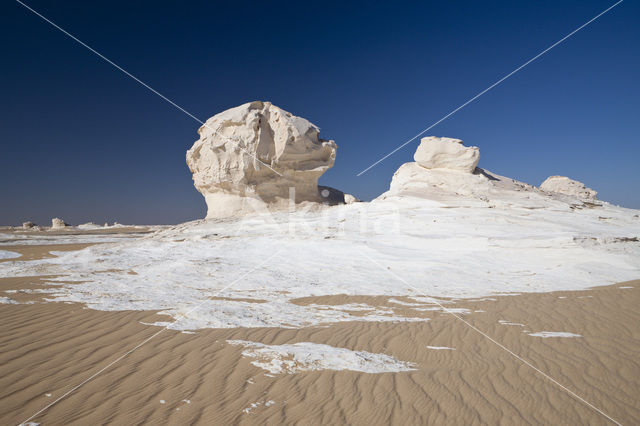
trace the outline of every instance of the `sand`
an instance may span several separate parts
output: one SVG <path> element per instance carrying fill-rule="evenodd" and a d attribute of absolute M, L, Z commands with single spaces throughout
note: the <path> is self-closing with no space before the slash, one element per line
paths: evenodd
<path fill-rule="evenodd" d="M 86 229 L 81 229 L 71 226 L 58 229 L 42 228 L 34 230 L 25 230 L 18 228 L 6 226 L 0 227 L 0 232 L 6 233 L 11 235 L 20 236 L 27 238 L 34 238 L 52 236 L 70 236 L 93 235 L 107 235 L 116 234 L 120 235 L 135 234 L 145 234 L 150 232 L 155 226 L 123 226 L 113 227 L 101 227 Z"/>
<path fill-rule="evenodd" d="M 0 262 L 5 262 L 18 260 L 22 261 L 27 260 L 36 260 L 56 257 L 50 252 L 55 251 L 70 251 L 79 250 L 95 244 L 89 243 L 84 244 L 57 244 L 35 245 L 31 245 L 27 246 L 23 245 L 6 245 L 0 246 L 0 250 L 4 250 L 17 253 L 21 255 L 20 257 L 5 259 L 0 259 Z"/>
<path fill-rule="evenodd" d="M 365 303 L 432 319 L 427 322 L 406 323 L 349 322 L 301 329 L 270 328 L 201 330 L 194 334 L 166 330 L 31 420 L 43 424 L 282 424 L 522 424 L 607 424 L 611 422 L 446 312 L 416 310 L 396 302 L 412 302 L 400 297 L 333 296 L 300 299 L 298 303 Z M 462 317 L 622 424 L 640 424 L 640 310 L 640 280 L 582 291 L 498 296 L 476 300 L 458 300 L 446 306 L 470 309 Z M 22 304 L 0 304 L 0 316 L 3 326 L 0 338 L 0 424 L 21 423 L 162 328 L 141 324 L 170 319 L 153 312 L 104 312 L 87 309 L 78 304 L 44 303 L 45 294 L 29 292 L 3 293 L 7 290 L 47 289 L 41 277 L 0 278 L 0 293 Z M 416 364 L 415 371 L 377 374 L 324 370 L 269 376 L 268 372 L 251 364 L 252 359 L 242 356 L 243 347 L 226 343 L 233 338 L 273 345 L 310 342 L 387 355 Z M 47 254 L 47 248 L 33 246 L 17 250 L 30 260 Z M 581 337 L 534 337 L 529 333 L 568 332 Z"/>

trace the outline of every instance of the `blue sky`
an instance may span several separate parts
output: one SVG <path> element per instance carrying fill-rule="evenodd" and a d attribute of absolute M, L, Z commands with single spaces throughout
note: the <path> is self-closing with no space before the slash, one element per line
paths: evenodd
<path fill-rule="evenodd" d="M 26 3 L 203 120 L 225 109 L 253 100 L 267 100 L 320 126 L 322 138 L 335 140 L 339 147 L 335 166 L 320 181 L 368 200 L 385 191 L 396 168 L 411 160 L 418 140 L 358 178 L 358 172 L 615 2 L 611 1 L 454 1 L 395 3 L 355 2 L 223 2 L 57 2 L 34 0 Z M 1 72 L 0 224 L 18 224 L 27 219 L 46 224 L 55 215 L 71 222 L 175 223 L 204 217 L 206 206 L 193 186 L 183 155 L 197 138 L 197 123 L 18 4 L 9 0 L 0 6 L 3 53 Z M 640 208 L 640 144 L 640 3 L 628 0 L 429 132 L 429 135 L 454 137 L 481 148 L 480 167 L 536 185 L 552 174 L 568 175 L 599 191 L 600 198 L 627 207 Z"/>

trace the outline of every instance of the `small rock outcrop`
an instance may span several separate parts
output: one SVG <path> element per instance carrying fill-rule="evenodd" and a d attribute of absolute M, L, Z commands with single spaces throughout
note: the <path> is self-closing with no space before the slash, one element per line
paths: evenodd
<path fill-rule="evenodd" d="M 52 221 L 51 229 L 62 229 L 64 228 L 69 225 L 66 223 L 61 219 L 57 218 L 53 218 Z"/>
<path fill-rule="evenodd" d="M 357 202 L 361 201 L 354 196 L 343 192 L 334 188 L 329 187 L 325 186 L 319 185 L 318 190 L 322 203 L 326 205 L 330 205 L 351 204 Z"/>
<path fill-rule="evenodd" d="M 510 208 L 514 206 L 521 208 L 535 209 L 553 206 L 560 208 L 570 208 L 565 201 L 531 185 L 493 173 L 478 167 L 479 147 L 465 147 L 460 139 L 427 137 L 422 140 L 414 156 L 415 162 L 404 163 L 393 175 L 389 190 L 375 200 L 383 200 L 395 197 L 415 197 L 429 200 L 436 203 L 453 207 L 484 206 L 490 208 Z"/>
<path fill-rule="evenodd" d="M 207 218 L 216 218 L 240 215 L 258 211 L 285 209 L 289 207 L 291 199 L 296 203 L 310 202 L 323 203 L 324 199 L 319 193 L 317 179 L 334 164 L 337 146 L 334 141 L 319 139 L 319 128 L 303 118 L 298 117 L 267 102 L 254 101 L 228 110 L 211 117 L 198 131 L 201 136 L 187 152 L 186 161 L 192 173 L 195 187 L 204 196 L 208 209 Z"/>
<path fill-rule="evenodd" d="M 88 222 L 83 224 L 77 225 L 77 229 L 84 230 L 88 230 L 101 228 L 100 225 L 98 225 L 92 222 Z"/>
<path fill-rule="evenodd" d="M 23 222 L 22 227 L 23 229 L 27 230 L 32 229 L 37 227 L 37 225 L 35 223 L 30 221 L 25 221 L 27 222 Z"/>
<path fill-rule="evenodd" d="M 379 196 L 376 200 L 382 200 L 401 197 L 416 197 L 452 207 L 484 206 L 490 208 L 511 208 L 515 206 L 530 209 L 551 208 L 570 210 L 585 207 L 575 203 L 576 198 L 588 207 L 596 200 L 596 192 L 580 182 L 561 176 L 551 176 L 539 188 L 513 179 L 496 174 L 478 167 L 479 151 L 478 147 L 465 147 L 459 139 L 427 137 L 422 140 L 414 156 L 415 162 L 404 163 L 394 174 L 388 191 Z"/>
<path fill-rule="evenodd" d="M 479 161 L 480 157 L 479 148 L 475 147 L 464 147 L 462 140 L 443 137 L 426 137 L 421 139 L 421 142 L 414 155 L 414 160 L 422 167 L 428 169 L 443 169 L 456 170 L 469 173 L 473 173 Z"/>
<path fill-rule="evenodd" d="M 583 201 L 592 201 L 597 200 L 597 191 L 587 187 L 583 183 L 569 178 L 565 176 L 552 176 L 548 178 L 541 184 L 540 189 L 547 192 L 557 193 L 577 198 Z"/>
<path fill-rule="evenodd" d="M 483 170 L 476 168 L 480 158 L 479 147 L 465 147 L 460 139 L 430 136 L 423 138 L 414 155 L 415 162 L 409 162 L 402 165 L 393 176 L 389 191 L 381 195 L 381 199 L 394 195 L 405 195 L 423 197 L 440 200 L 449 198 L 472 197 L 484 194 L 491 190 L 491 181 Z"/>
<path fill-rule="evenodd" d="M 347 204 L 351 204 L 359 202 L 361 202 L 361 200 L 354 196 L 350 194 L 346 194 L 345 192 L 344 197 L 344 202 Z"/>

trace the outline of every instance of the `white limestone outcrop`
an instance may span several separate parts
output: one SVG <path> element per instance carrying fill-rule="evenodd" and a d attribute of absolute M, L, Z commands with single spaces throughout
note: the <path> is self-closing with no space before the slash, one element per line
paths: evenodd
<path fill-rule="evenodd" d="M 497 178 L 476 167 L 479 160 L 479 147 L 465 147 L 459 139 L 440 137 L 424 137 L 414 155 L 416 161 L 403 164 L 393 175 L 389 191 L 381 195 L 378 199 L 383 199 L 393 196 L 413 196 L 441 201 L 464 202 L 469 198 L 487 199 L 487 195 L 493 188 L 492 181 L 497 181 Z"/>
<path fill-rule="evenodd" d="M 64 220 L 57 218 L 53 218 L 52 221 L 51 229 L 61 229 L 67 227 L 65 226 L 69 226 L 64 222 Z"/>
<path fill-rule="evenodd" d="M 75 228 L 82 230 L 91 230 L 103 228 L 101 226 L 96 224 L 92 222 L 88 222 L 83 224 L 77 225 L 77 227 Z"/>
<path fill-rule="evenodd" d="M 354 196 L 350 194 L 346 194 L 345 192 L 344 196 L 344 200 L 345 204 L 351 204 L 359 202 L 361 202 L 361 200 Z"/>
<path fill-rule="evenodd" d="M 597 200 L 597 191 L 587 187 L 581 182 L 569 178 L 565 176 L 550 176 L 541 184 L 540 189 L 547 192 L 556 193 L 574 197 L 584 201 L 590 201 Z"/>
<path fill-rule="evenodd" d="M 430 137 L 422 138 L 421 142 L 414 155 L 414 160 L 421 166 L 427 169 L 448 169 L 471 173 L 475 170 L 480 158 L 479 148 L 475 147 L 464 147 L 462 140 L 443 137 Z"/>
<path fill-rule="evenodd" d="M 413 157 L 417 161 L 403 164 L 393 175 L 389 190 L 375 200 L 395 198 L 417 197 L 450 207 L 472 207 L 509 208 L 514 207 L 532 209 L 552 207 L 563 210 L 577 209 L 589 207 L 583 203 L 595 199 L 595 192 L 585 187 L 581 183 L 564 178 L 550 178 L 540 189 L 528 184 L 478 168 L 479 152 L 478 147 L 465 147 L 459 139 L 425 137 Z M 573 196 L 568 200 L 567 195 Z"/>
<path fill-rule="evenodd" d="M 204 196 L 208 207 L 207 218 L 216 218 L 240 215 L 248 213 L 290 208 L 291 203 L 323 203 L 325 198 L 319 194 L 317 181 L 320 176 L 334 164 L 337 146 L 334 141 L 319 139 L 319 128 L 303 118 L 298 117 L 267 102 L 255 101 L 227 110 L 212 117 L 198 130 L 200 137 L 186 153 L 187 163 L 192 173 L 195 187 Z"/>

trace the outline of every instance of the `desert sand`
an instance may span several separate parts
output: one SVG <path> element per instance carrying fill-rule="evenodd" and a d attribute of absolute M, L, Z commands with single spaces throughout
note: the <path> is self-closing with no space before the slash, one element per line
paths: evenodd
<path fill-rule="evenodd" d="M 40 424 L 343 424 L 606 424 L 610 421 L 445 311 L 416 309 L 411 298 L 334 295 L 296 299 L 299 304 L 333 304 L 360 303 L 392 309 L 397 314 L 431 319 L 425 322 L 345 322 L 297 329 L 277 328 L 203 329 L 191 334 L 167 329 L 33 419 Z M 540 369 L 623 425 L 640 423 L 640 310 L 640 280 L 586 290 L 494 296 L 477 299 L 445 300 L 448 308 L 461 308 L 461 317 Z M 79 303 L 44 303 L 51 285 L 43 282 L 44 277 L 0 278 L 0 291 L 20 304 L 1 304 L 0 423 L 13 425 L 22 422 L 161 329 L 147 324 L 169 319 L 149 311 L 105 312 L 88 309 Z M 278 346 L 306 342 L 387 355 L 412 365 L 413 370 L 374 374 L 344 370 L 325 370 L 275 374 L 251 364 L 255 359 L 242 355 L 245 348 L 227 341 L 243 340 Z M 29 259 L 40 258 L 50 251 L 81 249 L 86 245 L 46 246 L 11 247 Z M 544 337 L 546 332 L 569 332 L 577 337 Z"/>

